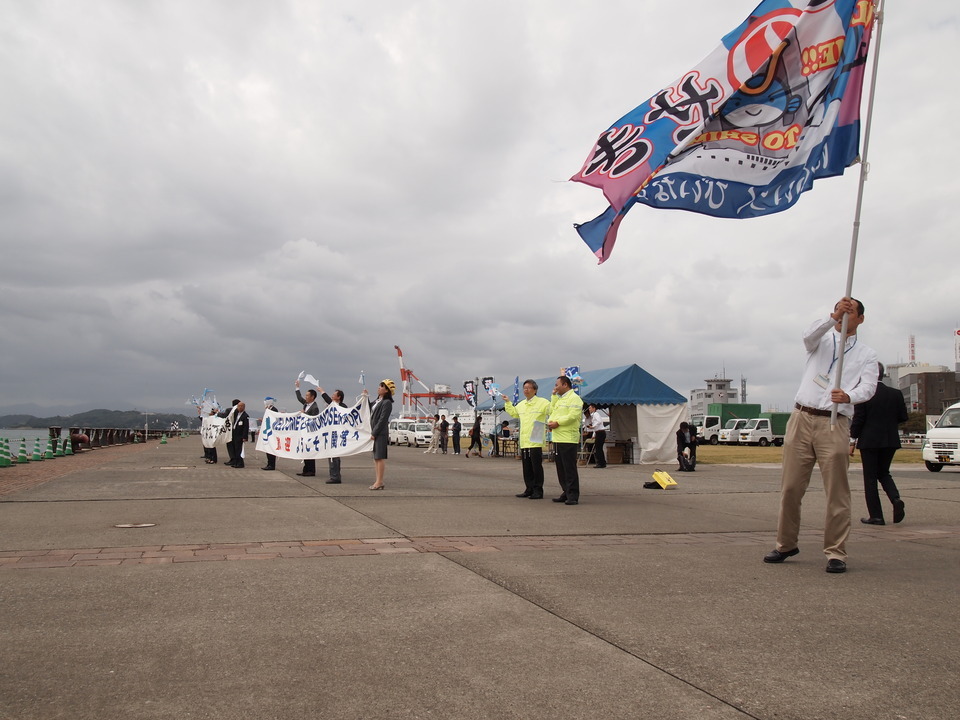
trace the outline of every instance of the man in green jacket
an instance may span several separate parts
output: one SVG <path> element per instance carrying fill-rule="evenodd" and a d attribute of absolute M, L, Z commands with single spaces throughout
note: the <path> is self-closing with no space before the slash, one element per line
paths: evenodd
<path fill-rule="evenodd" d="M 547 399 L 537 396 L 538 386 L 534 380 L 528 379 L 523 384 L 524 399 L 515 405 L 504 395 L 504 410 L 511 416 L 520 419 L 519 441 L 525 490 L 516 496 L 520 498 L 542 499 L 544 479 L 542 462 L 546 431 L 546 423 L 551 404 Z"/>
<path fill-rule="evenodd" d="M 558 497 L 553 499 L 554 502 L 562 502 L 568 505 L 577 505 L 579 500 L 579 478 L 577 464 L 583 403 L 582 399 L 573 391 L 570 379 L 565 376 L 559 376 L 555 384 L 547 426 L 551 430 L 558 478 L 563 493 Z"/>

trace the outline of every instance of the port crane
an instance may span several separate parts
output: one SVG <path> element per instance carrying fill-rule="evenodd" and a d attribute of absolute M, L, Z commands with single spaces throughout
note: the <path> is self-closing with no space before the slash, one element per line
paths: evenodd
<path fill-rule="evenodd" d="M 425 384 L 410 370 L 405 367 L 403 355 L 401 348 L 395 344 L 399 362 L 402 396 L 401 418 L 414 418 L 419 416 L 430 417 L 437 413 L 426 408 L 424 404 L 431 404 L 436 407 L 442 400 L 465 400 L 466 395 L 451 393 L 449 386 L 437 385 L 432 389 Z M 411 380 L 416 381 L 425 392 L 411 392 Z"/>

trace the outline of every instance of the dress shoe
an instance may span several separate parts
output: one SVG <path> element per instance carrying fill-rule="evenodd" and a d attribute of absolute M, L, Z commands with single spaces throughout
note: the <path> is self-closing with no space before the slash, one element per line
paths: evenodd
<path fill-rule="evenodd" d="M 643 484 L 643 488 L 648 489 L 662 489 L 658 482 L 650 481 Z"/>
<path fill-rule="evenodd" d="M 296 475 L 298 476 L 307 477 L 314 477 L 316 473 L 297 473 Z"/>
<path fill-rule="evenodd" d="M 276 467 L 266 466 L 262 468 L 260 468 L 264 471 L 274 471 Z"/>
<path fill-rule="evenodd" d="M 786 558 L 799 554 L 799 548 L 795 548 L 788 551 L 780 551 L 776 549 L 773 550 L 764 556 L 763 561 L 767 563 L 782 563 Z"/>
<path fill-rule="evenodd" d="M 578 505 L 578 500 L 575 500 L 567 499 L 564 504 L 567 505 Z"/>
<path fill-rule="evenodd" d="M 881 518 L 867 517 L 869 518 L 861 518 L 861 523 L 871 525 L 885 525 L 885 521 Z"/>
<path fill-rule="evenodd" d="M 235 464 L 234 461 L 225 461 L 224 464 L 230 466 L 234 465 Z"/>
<path fill-rule="evenodd" d="M 901 499 L 893 500 L 893 523 L 900 523 L 904 519 L 905 515 L 905 507 L 904 503 Z"/>
<path fill-rule="evenodd" d="M 604 469 L 608 466 L 606 465 L 596 465 L 596 469 Z"/>
<path fill-rule="evenodd" d="M 544 498 L 543 494 L 532 494 L 527 497 L 530 499 L 542 499 Z"/>
<path fill-rule="evenodd" d="M 565 503 L 567 499 L 566 496 L 561 496 L 556 498 L 552 498 L 552 501 L 556 503 Z"/>
<path fill-rule="evenodd" d="M 825 571 L 828 573 L 842 573 L 846 572 L 846 564 L 844 561 L 837 559 L 830 559 L 827 564 Z"/>
<path fill-rule="evenodd" d="M 233 467 L 236 469 L 242 469 L 246 466 L 245 465 L 241 463 L 242 464 L 235 464 L 231 467 Z"/>
<path fill-rule="evenodd" d="M 516 493 L 516 497 L 521 498 L 527 498 L 531 497 L 531 493 L 529 492 L 525 492 L 517 494 Z"/>
<path fill-rule="evenodd" d="M 341 480 L 339 479 L 329 479 L 324 483 L 327 484 L 341 484 Z"/>

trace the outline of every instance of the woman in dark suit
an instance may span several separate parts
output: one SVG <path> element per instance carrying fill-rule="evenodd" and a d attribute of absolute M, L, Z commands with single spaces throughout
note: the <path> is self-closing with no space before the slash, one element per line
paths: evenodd
<path fill-rule="evenodd" d="M 375 464 L 375 483 L 368 488 L 371 490 L 383 490 L 384 484 L 385 466 L 389 441 L 389 422 L 392 411 L 395 383 L 389 379 L 385 379 L 378 385 L 378 400 L 372 405 L 371 416 L 371 431 L 374 443 L 373 452 Z M 365 389 L 364 396 L 368 395 Z"/>

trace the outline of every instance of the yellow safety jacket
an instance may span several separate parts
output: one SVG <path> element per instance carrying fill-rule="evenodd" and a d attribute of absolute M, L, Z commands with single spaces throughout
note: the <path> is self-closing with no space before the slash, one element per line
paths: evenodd
<path fill-rule="evenodd" d="M 583 401 L 572 389 L 562 396 L 552 395 L 549 420 L 558 423 L 559 427 L 552 430 L 552 442 L 557 443 L 580 443 L 580 426 L 583 415 Z"/>
<path fill-rule="evenodd" d="M 535 421 L 546 423 L 551 404 L 549 400 L 537 396 L 527 399 L 523 399 L 515 405 L 508 399 L 504 398 L 504 409 L 510 416 L 520 419 L 519 444 L 520 449 L 538 447 L 542 448 L 546 442 L 533 442 L 531 438 Z M 548 431 L 545 426 L 543 430 L 544 440 Z"/>

